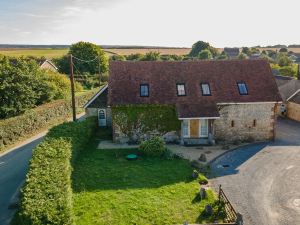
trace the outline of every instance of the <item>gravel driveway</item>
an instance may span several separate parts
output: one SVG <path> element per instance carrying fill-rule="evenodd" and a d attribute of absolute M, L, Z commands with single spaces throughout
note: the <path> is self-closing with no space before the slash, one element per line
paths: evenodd
<path fill-rule="evenodd" d="M 275 142 L 255 144 L 237 149 L 222 156 L 212 163 L 212 169 L 214 176 L 212 182 L 215 187 L 221 184 L 225 192 L 238 212 L 242 213 L 245 225 L 296 225 L 300 224 L 300 123 L 295 122 L 285 119 L 279 119 L 277 126 L 277 137 Z M 223 165 L 230 166 L 224 168 Z"/>

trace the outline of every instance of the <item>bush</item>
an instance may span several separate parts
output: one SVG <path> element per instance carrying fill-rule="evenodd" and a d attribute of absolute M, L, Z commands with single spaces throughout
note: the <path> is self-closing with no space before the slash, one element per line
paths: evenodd
<path fill-rule="evenodd" d="M 18 224 L 25 225 L 60 224 L 69 225 L 74 224 L 72 208 L 72 199 L 71 178 L 72 164 L 79 152 L 88 142 L 92 136 L 96 125 L 95 118 L 89 118 L 85 121 L 81 122 L 73 122 L 65 123 L 51 129 L 42 143 L 34 150 L 28 174 L 22 192 Z"/>
<path fill-rule="evenodd" d="M 148 140 L 142 142 L 139 148 L 141 152 L 147 156 L 158 157 L 162 156 L 167 150 L 165 143 L 161 137 L 155 136 Z"/>
<path fill-rule="evenodd" d="M 29 110 L 23 114 L 18 116 L 3 120 L 0 120 L 0 151 L 4 150 L 7 147 L 33 135 L 37 132 L 64 121 L 71 116 L 72 109 L 70 100 L 58 100 L 51 103 L 45 104 L 34 109 Z M 95 94 L 96 90 L 93 90 L 76 96 L 76 100 L 78 107 L 81 107 Z"/>

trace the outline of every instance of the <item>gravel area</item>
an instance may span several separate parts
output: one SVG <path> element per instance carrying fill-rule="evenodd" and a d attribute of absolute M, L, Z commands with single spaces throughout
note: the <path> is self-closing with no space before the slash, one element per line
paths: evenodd
<path fill-rule="evenodd" d="M 212 167 L 213 177 L 212 182 L 215 187 L 221 184 L 225 192 L 238 212 L 243 215 L 245 225 L 256 225 L 260 224 L 267 225 L 293 225 L 300 224 L 300 128 L 300 123 L 284 119 L 279 119 L 277 126 L 277 136 L 275 142 L 255 144 L 239 148 L 220 157 L 212 163 Z"/>

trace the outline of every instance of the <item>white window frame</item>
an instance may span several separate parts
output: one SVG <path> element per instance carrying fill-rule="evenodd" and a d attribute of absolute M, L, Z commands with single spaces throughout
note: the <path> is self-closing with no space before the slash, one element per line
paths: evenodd
<path fill-rule="evenodd" d="M 209 83 L 201 83 L 201 86 L 202 96 L 211 96 L 211 92 Z M 204 92 L 207 91 L 207 93 Z"/>
<path fill-rule="evenodd" d="M 209 120 L 207 119 L 199 119 L 199 125 L 200 123 L 199 130 L 199 137 L 208 137 L 209 129 Z M 202 123 L 203 121 L 207 121 L 205 122 L 207 126 L 206 127 L 206 133 L 204 136 L 202 133 Z"/>
<path fill-rule="evenodd" d="M 182 120 L 182 134 L 183 138 L 189 138 L 190 136 L 190 120 Z M 185 135 L 184 130 L 184 121 L 187 121 L 187 125 L 188 133 L 189 134 Z"/>
<path fill-rule="evenodd" d="M 186 90 L 185 83 L 177 83 L 176 86 L 177 92 L 177 96 L 186 96 Z"/>

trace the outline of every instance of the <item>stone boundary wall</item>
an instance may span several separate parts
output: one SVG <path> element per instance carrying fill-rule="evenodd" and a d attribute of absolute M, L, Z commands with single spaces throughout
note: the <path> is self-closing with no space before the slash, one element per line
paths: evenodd
<path fill-rule="evenodd" d="M 300 105 L 293 102 L 288 102 L 287 105 L 287 117 L 293 120 L 299 121 L 300 123 Z"/>

